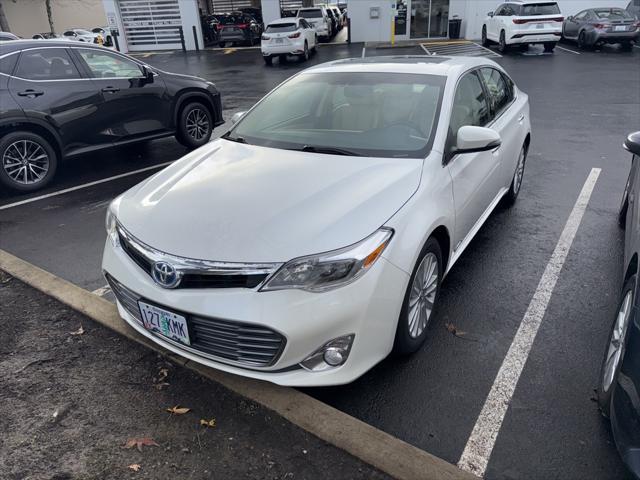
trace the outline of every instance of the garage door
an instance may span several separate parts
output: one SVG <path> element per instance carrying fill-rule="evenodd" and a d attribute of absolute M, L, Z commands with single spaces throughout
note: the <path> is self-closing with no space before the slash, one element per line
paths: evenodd
<path fill-rule="evenodd" d="M 128 45 L 130 51 L 138 51 L 181 48 L 179 27 L 182 23 L 180 12 L 179 0 L 119 0 L 120 13 Z"/>

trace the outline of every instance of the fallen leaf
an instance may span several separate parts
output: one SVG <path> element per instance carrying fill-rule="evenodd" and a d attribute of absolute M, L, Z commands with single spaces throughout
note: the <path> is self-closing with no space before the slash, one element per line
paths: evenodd
<path fill-rule="evenodd" d="M 143 438 L 129 438 L 125 444 L 123 448 L 129 449 L 135 447 L 142 453 L 142 446 L 161 446 L 155 442 L 152 438 L 145 437 Z"/>
<path fill-rule="evenodd" d="M 200 420 L 200 425 L 203 426 L 211 428 L 214 428 L 216 425 L 216 420 L 214 419 L 209 420 L 201 419 Z"/>
<path fill-rule="evenodd" d="M 176 406 L 169 408 L 166 409 L 166 411 L 172 414 L 178 415 L 182 415 L 188 413 L 190 410 L 190 408 L 183 407 L 179 407 L 177 404 Z"/>
<path fill-rule="evenodd" d="M 128 468 L 134 471 L 134 472 L 138 472 L 140 470 L 141 466 L 140 464 L 130 464 L 132 465 L 128 465 Z"/>
<path fill-rule="evenodd" d="M 70 333 L 70 334 L 75 336 L 82 335 L 84 334 L 84 330 L 81 324 L 77 331 L 71 332 Z"/>
<path fill-rule="evenodd" d="M 448 332 L 453 334 L 455 336 L 459 337 L 463 336 L 467 333 L 465 332 L 457 329 L 457 327 L 451 323 L 446 323 L 445 326 Z"/>

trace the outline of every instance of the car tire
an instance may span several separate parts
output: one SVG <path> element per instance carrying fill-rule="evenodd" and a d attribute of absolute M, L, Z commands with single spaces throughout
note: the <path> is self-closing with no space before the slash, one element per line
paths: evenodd
<path fill-rule="evenodd" d="M 279 56 L 279 62 L 282 64 L 287 62 L 287 56 L 286 54 L 282 54 L 280 55 Z"/>
<path fill-rule="evenodd" d="M 271 56 L 264 56 L 263 58 L 266 65 L 268 66 L 272 66 L 273 64 L 273 57 Z"/>
<path fill-rule="evenodd" d="M 500 34 L 498 47 L 498 51 L 503 54 L 506 54 L 507 52 L 508 47 L 506 43 L 506 35 L 504 30 L 502 30 Z"/>
<path fill-rule="evenodd" d="M 586 36 L 585 32 L 581 31 L 578 36 L 577 41 L 577 47 L 582 50 L 583 50 L 587 49 Z"/>
<path fill-rule="evenodd" d="M 178 119 L 178 127 L 176 137 L 181 144 L 191 149 L 197 148 L 207 143 L 212 135 L 213 129 L 213 117 L 208 107 L 197 101 L 187 103 L 181 110 Z"/>
<path fill-rule="evenodd" d="M 317 53 L 317 48 L 319 41 L 317 34 L 315 36 L 314 48 L 313 46 L 312 51 L 314 54 Z"/>
<path fill-rule="evenodd" d="M 548 42 L 544 43 L 544 51 L 548 53 L 549 53 L 553 52 L 556 46 L 556 42 Z"/>
<path fill-rule="evenodd" d="M 444 273 L 442 251 L 439 243 L 434 237 L 430 237 L 425 244 L 418 258 L 408 284 L 397 325 L 393 349 L 394 355 L 408 355 L 417 351 L 426 340 L 428 328 L 436 314 L 441 285 Z M 429 313 L 428 304 L 432 305 Z M 435 264 L 435 270 L 431 270 Z"/>
<path fill-rule="evenodd" d="M 618 215 L 618 223 L 621 228 L 625 230 L 626 226 L 627 214 L 629 206 L 629 199 L 628 195 L 631 184 L 632 179 L 631 177 L 632 173 L 630 172 L 628 179 L 626 183 L 624 192 L 622 198 L 621 204 Z"/>
<path fill-rule="evenodd" d="M 606 346 L 601 366 L 597 391 L 598 402 L 600 410 L 603 416 L 609 418 L 610 412 L 612 395 L 624 357 L 629 326 L 632 321 L 635 290 L 637 276 L 633 275 L 624 285 L 618 310 L 610 330 L 609 341 Z"/>
<path fill-rule="evenodd" d="M 487 32 L 486 25 L 483 25 L 482 30 L 482 40 L 481 42 L 482 46 L 487 47 L 489 47 L 490 43 L 490 42 L 487 37 Z"/>
<path fill-rule="evenodd" d="M 44 187 L 51 181 L 55 174 L 58 163 L 58 155 L 48 140 L 37 134 L 27 131 L 16 131 L 3 136 L 0 142 L 0 183 L 13 190 L 26 193 L 35 191 Z M 24 172 L 28 176 L 23 179 Z"/>
<path fill-rule="evenodd" d="M 511 184 L 507 193 L 505 194 L 504 201 L 507 206 L 515 204 L 521 189 L 523 178 L 525 172 L 527 155 L 528 153 L 528 145 L 524 144 L 521 149 L 519 154 L 515 172 Z"/>
<path fill-rule="evenodd" d="M 310 53 L 309 51 L 308 44 L 305 40 L 304 47 L 304 49 L 303 54 L 299 55 L 299 60 L 302 62 L 308 61 L 310 57 Z"/>

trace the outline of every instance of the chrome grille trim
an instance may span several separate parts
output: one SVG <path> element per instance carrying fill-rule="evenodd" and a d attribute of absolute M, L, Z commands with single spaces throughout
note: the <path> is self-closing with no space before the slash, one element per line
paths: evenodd
<path fill-rule="evenodd" d="M 270 328 L 257 325 L 189 314 L 175 310 L 170 307 L 164 307 L 186 317 L 191 341 L 190 346 L 174 341 L 166 337 L 150 332 L 154 336 L 178 348 L 211 360 L 218 362 L 241 367 L 253 367 L 258 368 L 271 366 L 278 361 L 286 345 L 286 337 Z M 145 299 L 122 284 L 105 272 L 105 277 L 119 303 L 130 314 L 142 325 L 142 318 L 137 302 Z"/>
<path fill-rule="evenodd" d="M 150 276 L 153 264 L 160 261 L 170 263 L 183 279 L 177 288 L 256 288 L 263 284 L 269 277 L 283 265 L 282 263 L 244 263 L 224 262 L 187 258 L 162 252 L 150 246 L 139 240 L 118 223 L 116 229 L 121 247 L 134 262 Z"/>

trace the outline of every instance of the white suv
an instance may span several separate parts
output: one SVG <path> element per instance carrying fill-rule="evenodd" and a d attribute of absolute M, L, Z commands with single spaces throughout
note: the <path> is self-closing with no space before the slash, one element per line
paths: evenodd
<path fill-rule="evenodd" d="M 311 52 L 315 51 L 317 46 L 317 35 L 314 28 L 303 18 L 285 18 L 276 20 L 268 24 L 261 38 L 261 51 L 266 64 L 271 65 L 274 56 L 279 56 L 281 60 L 288 55 L 296 55 L 302 60 L 308 60 Z"/>
<path fill-rule="evenodd" d="M 319 37 L 329 40 L 333 35 L 331 18 L 327 15 L 326 7 L 309 7 L 299 9 L 297 13 L 297 17 L 306 19 L 313 27 Z"/>
<path fill-rule="evenodd" d="M 493 12 L 489 12 L 483 24 L 482 31 L 482 42 L 485 47 L 492 42 L 497 42 L 501 53 L 505 53 L 509 45 L 520 45 L 525 47 L 530 44 L 543 44 L 546 52 L 551 52 L 562 37 L 562 27 L 564 19 L 556 2 L 532 1 L 512 1 L 499 5 Z"/>

